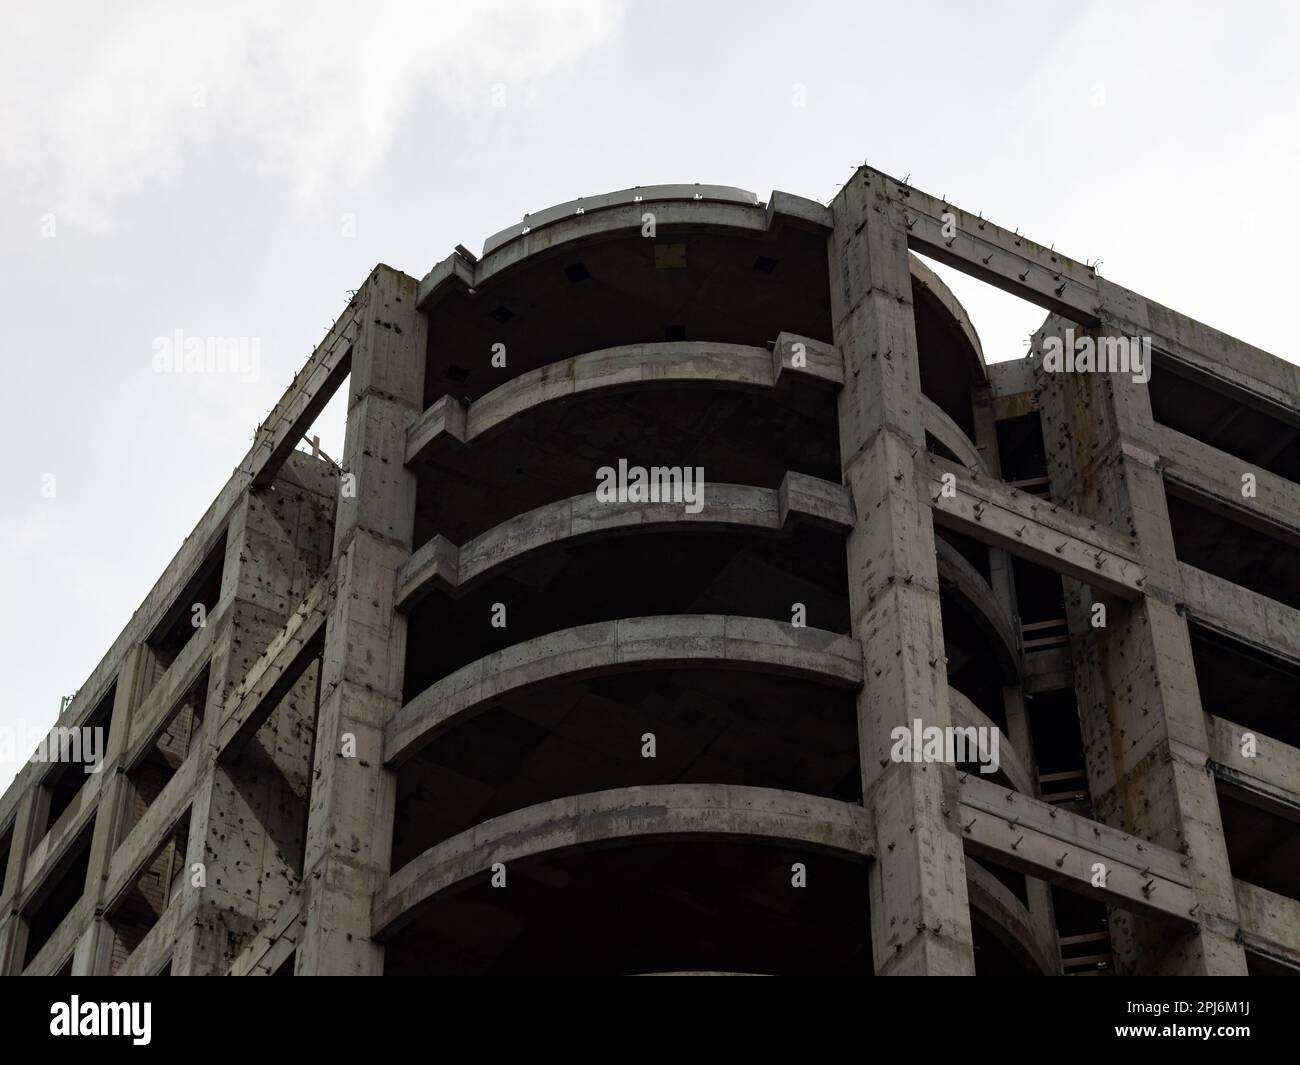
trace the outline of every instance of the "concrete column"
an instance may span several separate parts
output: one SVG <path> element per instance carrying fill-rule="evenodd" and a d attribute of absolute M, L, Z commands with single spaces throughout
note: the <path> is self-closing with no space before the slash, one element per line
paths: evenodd
<path fill-rule="evenodd" d="M 34 786 L 28 788 L 17 801 L 14 818 L 12 843 L 7 866 L 4 895 L 0 902 L 0 975 L 15 975 L 21 972 L 27 937 L 26 923 L 17 906 L 26 869 L 27 858 L 32 845 L 41 788 Z"/>
<path fill-rule="evenodd" d="M 1112 939 L 1120 972 L 1164 974 L 1246 974 L 1245 954 L 1234 938 L 1240 924 L 1214 784 L 1204 767 L 1210 743 L 1199 697 L 1187 625 L 1178 608 L 1184 597 L 1169 521 L 1148 391 L 1129 374 L 1040 372 L 1038 385 L 1054 498 L 1135 539 L 1147 578 L 1141 599 L 1128 603 L 1105 596 L 1074 580 L 1065 581 L 1075 681 L 1095 814 L 1101 821 L 1185 854 L 1197 898 L 1199 927 L 1189 932 L 1113 910 Z M 1044 326 L 1043 336 L 1062 336 L 1067 323 L 1055 317 Z M 1106 608 L 1105 627 L 1093 627 L 1094 603 Z M 1119 336 L 1103 324 L 1092 336 Z"/>
<path fill-rule="evenodd" d="M 383 725 L 401 707 L 407 623 L 395 608 L 396 573 L 411 555 L 417 477 L 404 466 L 406 432 L 423 409 L 426 321 L 415 307 L 417 281 L 382 265 L 373 272 L 360 295 L 359 330 L 353 344 L 343 483 L 334 543 L 337 593 L 326 631 L 304 878 L 305 927 L 294 966 L 298 975 L 379 975 L 383 968 L 383 947 L 370 939 L 372 899 L 389 877 L 395 797 L 395 775 L 383 766 Z"/>
<path fill-rule="evenodd" d="M 862 646 L 866 680 L 857 704 L 865 805 L 875 813 L 878 853 L 869 873 L 874 966 L 878 975 L 974 974 L 974 961 L 963 846 L 956 824 L 945 814 L 958 808 L 957 781 L 952 765 L 892 762 L 890 730 L 918 719 L 926 726 L 951 725 L 932 519 L 915 458 L 924 448 L 917 349 L 903 206 L 888 197 L 882 180 L 860 171 L 834 200 L 829 252 L 834 339 L 844 356 L 846 382 L 838 403 L 843 479 L 853 498 L 855 523 L 846 543 L 853 631 Z"/>
<path fill-rule="evenodd" d="M 94 900 L 94 914 L 87 935 L 79 945 L 73 960 L 73 975 L 109 975 L 113 932 L 103 916 L 104 894 L 113 853 L 121 838 L 121 824 L 125 809 L 127 783 L 121 762 L 130 732 L 132 714 L 143 697 L 141 681 L 144 647 L 138 644 L 124 654 L 116 681 L 108 743 L 101 772 L 105 775 L 97 811 L 86 877 L 85 893 Z"/>

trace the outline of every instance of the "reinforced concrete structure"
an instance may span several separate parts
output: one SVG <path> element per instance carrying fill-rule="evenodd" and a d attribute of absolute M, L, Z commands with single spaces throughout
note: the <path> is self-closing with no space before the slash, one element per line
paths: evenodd
<path fill-rule="evenodd" d="M 0 801 L 0 966 L 6 974 L 388 974 L 443 973 L 1276 974 L 1300 968 L 1300 369 L 1098 277 L 1094 269 L 867 167 L 830 204 L 704 185 L 643 188 L 559 205 L 489 239 L 480 259 L 460 247 L 420 281 L 382 265 L 372 272 L 259 431 L 253 447 L 55 727 L 105 729 L 105 768 L 29 763 Z M 1030 357 L 988 365 L 968 315 L 917 252 L 1042 306 L 1048 313 Z M 1049 372 L 1040 353 L 1068 329 L 1099 343 L 1149 337 L 1155 374 Z M 702 505 L 596 497 L 600 470 L 620 464 L 704 470 Z M 997 731 L 999 765 L 900 759 L 893 732 L 913 725 Z M 347 389 L 343 466 L 295 447 L 336 389 Z"/>

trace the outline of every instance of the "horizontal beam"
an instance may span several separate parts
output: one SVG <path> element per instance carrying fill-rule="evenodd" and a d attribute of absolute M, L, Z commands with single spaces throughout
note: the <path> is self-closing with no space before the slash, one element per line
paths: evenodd
<path fill-rule="evenodd" d="M 698 513 L 689 513 L 682 502 L 604 502 L 590 492 L 538 508 L 505 521 L 459 547 L 437 534 L 415 551 L 397 574 L 397 609 L 408 610 L 436 586 L 455 594 L 532 551 L 576 541 L 644 530 L 667 531 L 743 528 L 779 533 L 794 518 L 845 530 L 852 526 L 852 506 L 844 486 L 798 473 L 787 473 L 778 489 L 722 484 L 704 485 Z"/>
<path fill-rule="evenodd" d="M 537 368 L 506 381 L 468 405 L 451 396 L 443 396 L 423 412 L 407 432 L 406 461 L 409 466 L 422 460 L 435 445 L 448 440 L 466 444 L 500 429 L 513 418 L 557 401 L 598 392 L 620 392 L 635 388 L 657 388 L 699 385 L 745 389 L 772 389 L 799 378 L 835 390 L 843 385 L 843 361 L 838 349 L 811 339 L 782 331 L 773 348 L 705 342 L 668 342 L 627 345 L 584 353 Z"/>
<path fill-rule="evenodd" d="M 1243 945 L 1247 950 L 1300 970 L 1300 902 L 1241 880 L 1233 880 L 1240 921 Z"/>
<path fill-rule="evenodd" d="M 1184 563 L 1179 563 L 1186 612 L 1190 619 L 1205 628 L 1275 657 L 1292 668 L 1300 669 L 1300 611 L 1271 598 Z"/>
<path fill-rule="evenodd" d="M 1300 809 L 1300 749 L 1222 718 L 1206 714 L 1211 768 L 1220 779 L 1244 788 L 1293 812 Z"/>
<path fill-rule="evenodd" d="M 385 727 L 384 761 L 391 764 L 409 759 L 451 721 L 499 699 L 508 692 L 559 678 L 575 679 L 642 668 L 704 668 L 721 666 L 776 674 L 814 677 L 834 686 L 858 688 L 862 683 L 862 651 L 854 638 L 767 619 L 718 615 L 669 615 L 602 622 L 554 632 L 512 646 L 468 664 L 425 689 L 399 710 Z"/>
<path fill-rule="evenodd" d="M 1229 454 L 1166 426 L 1157 426 L 1162 470 L 1171 487 L 1184 487 L 1193 499 L 1239 523 L 1267 534 L 1293 546 L 1300 546 L 1300 485 L 1271 473 L 1256 464 Z M 1254 475 L 1254 494 L 1250 497 L 1243 496 L 1243 475 Z"/>
<path fill-rule="evenodd" d="M 973 475 L 962 467 L 934 455 L 918 451 L 917 462 L 927 485 L 936 523 L 1127 600 L 1139 597 L 1145 582 L 1135 543 L 1112 529 L 1055 504 L 988 477 Z"/>
<path fill-rule="evenodd" d="M 375 900 L 372 913 L 372 935 L 378 939 L 387 938 L 413 917 L 417 908 L 440 893 L 479 877 L 486 883 L 494 863 L 508 864 L 582 847 L 655 837 L 680 839 L 748 838 L 840 853 L 852 861 L 866 861 L 874 852 L 874 836 L 868 812 L 862 805 L 774 789 L 713 784 L 676 784 L 625 788 L 561 798 L 496 817 L 432 847 L 395 872 Z"/>
<path fill-rule="evenodd" d="M 901 212 L 900 222 L 906 227 L 908 247 L 1021 298 L 1088 326 L 1097 323 L 1101 310 L 1097 276 L 1091 267 L 955 206 L 865 165 L 850 180 L 864 183 L 871 194 L 863 202 L 883 199 Z"/>
<path fill-rule="evenodd" d="M 1179 854 L 1048 804 L 964 773 L 960 775 L 960 829 L 968 852 L 1122 909 L 1185 923 L 1195 923 L 1197 900 Z M 1105 867 L 1104 883 L 1099 883 L 1098 865 Z"/>

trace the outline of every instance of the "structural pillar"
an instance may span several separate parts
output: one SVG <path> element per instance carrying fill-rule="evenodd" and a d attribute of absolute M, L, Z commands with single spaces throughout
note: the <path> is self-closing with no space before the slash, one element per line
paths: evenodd
<path fill-rule="evenodd" d="M 891 761 L 892 728 L 951 725 L 933 524 L 916 457 L 924 451 L 919 368 L 905 222 L 901 205 L 890 198 L 882 180 L 860 170 L 833 201 L 834 229 L 828 241 L 834 340 L 844 357 L 845 385 L 838 404 L 843 481 L 850 491 L 856 516 L 847 542 L 849 589 L 853 632 L 862 645 L 865 681 L 857 706 L 864 803 L 875 815 L 878 851 L 869 873 L 873 960 L 877 975 L 974 975 L 974 960 L 963 845 L 952 813 L 958 809 L 956 770 L 951 764 Z"/>
<path fill-rule="evenodd" d="M 326 631 L 304 878 L 305 928 L 295 962 L 296 975 L 382 975 L 383 947 L 370 939 L 372 898 L 388 877 L 396 791 L 394 774 L 383 765 L 383 726 L 402 704 L 406 621 L 395 609 L 396 572 L 411 555 L 417 478 L 404 464 L 407 428 L 422 413 L 426 325 L 416 308 L 417 280 L 379 265 L 359 295 L 359 328 L 352 347 L 344 470 L 334 541 L 337 593 Z"/>

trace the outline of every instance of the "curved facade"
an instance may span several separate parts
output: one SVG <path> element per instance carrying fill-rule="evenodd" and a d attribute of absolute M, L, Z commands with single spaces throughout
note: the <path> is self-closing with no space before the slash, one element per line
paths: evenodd
<path fill-rule="evenodd" d="M 654 973 L 1058 974 L 1081 971 L 1246 971 L 1245 935 L 1262 965 L 1289 965 L 1300 929 L 1248 917 L 1266 889 L 1232 878 L 1217 805 L 1208 817 L 1202 780 L 1160 778 L 1150 751 L 1211 752 L 1229 722 L 1114 685 L 1125 652 L 1177 682 L 1188 622 L 1164 607 L 1171 563 L 1150 547 L 1158 536 L 1090 482 L 1078 412 L 1090 403 L 1129 418 L 1128 392 L 1048 379 L 1033 362 L 989 366 L 966 311 L 914 251 L 922 251 L 1039 301 L 1051 312 L 1099 335 L 1137 300 L 1075 263 L 864 167 L 831 205 L 716 186 L 653 186 L 560 204 L 490 238 L 480 259 L 460 248 L 421 281 L 379 266 L 266 424 L 229 486 L 67 718 L 110 725 L 109 758 L 121 769 L 66 797 L 50 774 L 22 778 L 0 807 L 22 839 L 8 860 L 7 971 L 429 974 Z M 344 380 L 350 397 L 343 464 L 293 451 L 305 427 Z M 1126 713 L 1157 714 L 1156 746 L 1132 760 Z M 176 624 L 187 603 L 211 600 L 212 627 L 195 635 Z M 1173 788 L 1174 800 L 1159 817 L 1125 804 Z M 1129 644 L 1086 623 L 1102 601 Z M 1087 443 L 1120 456 L 1126 427 Z"/>

